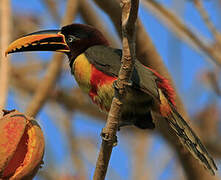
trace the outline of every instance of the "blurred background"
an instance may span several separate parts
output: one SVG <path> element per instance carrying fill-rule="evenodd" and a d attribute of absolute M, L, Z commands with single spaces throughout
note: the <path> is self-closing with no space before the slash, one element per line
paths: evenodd
<path fill-rule="evenodd" d="M 220 126 L 220 99 L 221 91 L 220 87 L 221 47 L 221 0 L 140 0 L 139 19 L 137 34 L 137 58 L 143 62 L 149 58 L 148 64 L 162 74 L 166 73 L 162 69 L 165 65 L 171 75 L 178 93 L 181 98 L 193 126 L 215 159 L 219 168 L 221 155 Z M 101 141 L 100 133 L 105 124 L 106 116 L 93 105 L 88 97 L 81 92 L 70 72 L 68 59 L 59 53 L 41 52 L 31 53 L 18 53 L 11 56 L 4 62 L 5 56 L 0 56 L 0 108 L 15 109 L 35 117 L 39 122 L 44 132 L 46 140 L 46 146 L 44 164 L 34 179 L 38 180 L 64 180 L 68 179 L 79 180 L 92 179 L 96 161 Z M 75 23 L 85 23 L 95 26 L 103 32 L 113 47 L 121 48 L 120 28 L 121 10 L 118 0 L 111 0 L 107 1 L 97 0 L 0 0 L 0 50 L 2 55 L 10 42 L 21 36 L 34 31 L 49 29 L 56 29 L 66 24 Z M 186 172 L 177 157 L 176 149 L 168 143 L 168 139 L 163 134 L 156 131 L 140 130 L 129 126 L 128 128 L 122 128 L 118 135 L 118 146 L 114 148 L 106 178 L 112 180 L 165 180 L 186 179 Z M 221 179 L 218 172 L 217 179 Z"/>

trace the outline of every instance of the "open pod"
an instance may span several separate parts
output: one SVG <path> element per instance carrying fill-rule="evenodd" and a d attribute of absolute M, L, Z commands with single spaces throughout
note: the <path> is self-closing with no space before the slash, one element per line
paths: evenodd
<path fill-rule="evenodd" d="M 32 179 L 43 162 L 44 149 L 45 145 L 44 136 L 42 131 L 36 120 L 33 119 L 15 110 L 11 111 L 4 111 L 4 116 L 0 120 L 0 179 L 12 179 L 10 180 L 19 179 Z"/>

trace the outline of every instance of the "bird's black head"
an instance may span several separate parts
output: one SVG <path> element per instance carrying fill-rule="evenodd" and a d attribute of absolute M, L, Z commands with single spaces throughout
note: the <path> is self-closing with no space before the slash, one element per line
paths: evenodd
<path fill-rule="evenodd" d="M 40 31 L 29 34 L 22 37 L 18 39 L 11 43 L 6 51 L 6 55 L 11 53 L 29 51 L 56 51 L 66 53 L 69 57 L 70 61 L 73 61 L 76 57 L 82 53 L 88 48 L 95 45 L 108 45 L 108 43 L 100 31 L 93 27 L 88 25 L 78 24 L 73 24 L 65 26 L 60 30 L 52 30 Z"/>
<path fill-rule="evenodd" d="M 70 51 L 71 59 L 75 59 L 78 55 L 82 53 L 88 48 L 95 45 L 108 45 L 108 43 L 107 41 L 102 34 L 102 33 L 95 28 L 91 26 L 82 24 L 72 24 L 70 25 L 64 26 L 61 30 L 61 34 L 63 34 L 65 36 L 65 40 L 70 50 Z"/>

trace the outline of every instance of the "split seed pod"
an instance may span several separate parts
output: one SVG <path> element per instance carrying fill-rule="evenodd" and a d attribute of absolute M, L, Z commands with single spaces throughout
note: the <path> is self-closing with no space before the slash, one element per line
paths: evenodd
<path fill-rule="evenodd" d="M 4 116 L 0 120 L 0 179 L 7 179 L 12 180 L 19 179 L 32 179 L 41 165 L 43 161 L 42 161 L 44 153 L 44 149 L 45 145 L 43 133 L 41 129 L 36 120 L 33 119 L 15 110 L 11 111 L 4 111 Z"/>

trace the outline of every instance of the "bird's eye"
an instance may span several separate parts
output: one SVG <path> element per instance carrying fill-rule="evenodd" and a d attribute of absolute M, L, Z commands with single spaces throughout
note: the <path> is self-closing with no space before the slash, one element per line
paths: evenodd
<path fill-rule="evenodd" d="M 80 38 L 78 38 L 74 36 L 70 35 L 69 37 L 68 35 L 67 41 L 70 43 L 75 41 L 79 39 Z"/>

